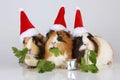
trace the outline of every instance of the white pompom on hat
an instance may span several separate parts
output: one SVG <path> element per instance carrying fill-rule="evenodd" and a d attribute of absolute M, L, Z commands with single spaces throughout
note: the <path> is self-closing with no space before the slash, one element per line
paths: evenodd
<path fill-rule="evenodd" d="M 23 9 L 20 9 L 20 38 L 22 43 L 25 37 L 30 37 L 35 35 L 39 33 L 39 31 L 35 29 L 35 28 L 29 20 L 25 13 Z"/>
<path fill-rule="evenodd" d="M 80 8 L 77 8 L 75 17 L 74 28 L 73 35 L 74 37 L 79 36 L 81 36 L 83 34 L 89 32 L 84 28 L 83 23 L 81 13 L 79 9 Z"/>
<path fill-rule="evenodd" d="M 51 28 L 50 26 L 50 30 L 54 30 L 57 31 L 62 30 L 66 30 L 66 23 L 64 18 L 65 12 L 65 8 L 62 6 L 60 9 L 58 14 L 54 22 L 54 24 Z"/>

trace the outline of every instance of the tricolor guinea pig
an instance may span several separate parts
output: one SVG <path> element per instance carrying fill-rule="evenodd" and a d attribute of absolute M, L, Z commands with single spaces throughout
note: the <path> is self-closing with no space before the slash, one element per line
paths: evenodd
<path fill-rule="evenodd" d="M 79 64 L 80 62 L 82 57 L 86 58 L 85 57 L 85 56 L 88 52 L 86 51 L 91 50 L 92 50 L 96 52 L 97 54 L 97 62 L 96 64 L 98 68 L 100 68 L 104 66 L 104 65 L 108 65 L 112 64 L 114 55 L 113 50 L 111 46 L 107 41 L 100 37 L 93 35 L 86 30 L 83 26 L 81 15 L 79 8 L 76 12 L 75 22 L 74 27 L 75 29 L 74 30 L 73 37 L 74 35 L 73 48 L 74 46 L 73 51 L 73 55 L 72 53 L 73 58 L 76 58 Z M 86 61 L 89 63 L 87 64 L 91 64 L 90 60 Z"/>
<path fill-rule="evenodd" d="M 25 61 L 24 61 L 26 65 L 27 63 L 28 67 L 36 67 L 37 63 L 37 62 L 39 59 L 43 59 L 44 58 L 45 48 L 45 39 L 41 34 L 37 34 L 39 35 L 35 35 L 30 37 L 25 37 L 23 41 L 24 48 L 28 47 L 26 48 L 28 48 L 28 53 L 25 58 Z"/>
<path fill-rule="evenodd" d="M 66 63 L 70 58 L 71 60 L 72 52 L 72 46 L 73 42 L 72 44 L 72 39 L 69 33 L 65 31 L 55 31 L 51 30 L 51 31 L 47 33 L 47 39 L 45 47 L 45 59 L 53 62 L 58 67 L 65 68 L 66 67 Z M 52 48 L 56 48 L 61 51 L 61 54 L 59 56 L 55 56 L 54 53 L 53 53 L 49 50 Z"/>
<path fill-rule="evenodd" d="M 71 59 L 72 55 L 72 48 L 73 44 L 71 34 L 70 36 L 69 32 L 66 31 L 66 26 L 64 18 L 64 12 L 65 14 L 64 7 L 61 7 L 61 8 L 57 17 L 54 23 L 54 26 L 49 29 L 51 30 L 47 33 L 46 37 L 47 35 L 47 38 L 45 46 L 45 59 L 54 63 L 55 63 L 56 67 L 59 68 L 66 68 L 67 66 L 66 67 L 67 63 L 67 60 Z M 55 51 L 53 52 L 49 51 L 51 50 L 49 49 L 55 49 L 53 50 Z M 54 55 L 56 54 L 54 53 L 55 52 L 57 52 L 57 55 L 59 56 Z"/>
<path fill-rule="evenodd" d="M 43 59 L 44 58 L 45 46 L 45 38 L 42 34 L 41 35 L 37 29 L 35 29 L 35 28 L 29 20 L 24 11 L 23 12 L 23 8 L 20 12 L 20 38 L 22 43 L 23 41 L 24 48 L 28 48 L 28 52 L 25 57 L 24 63 L 29 67 L 36 67 L 37 63 L 39 59 Z"/>
<path fill-rule="evenodd" d="M 97 54 L 98 55 L 97 58 L 97 64 L 96 64 L 98 68 L 99 68 L 105 65 L 109 65 L 112 64 L 114 55 L 113 50 L 111 46 L 107 41 L 102 38 L 97 36 L 93 36 L 92 34 L 88 33 L 84 34 L 82 36 L 74 37 L 74 43 L 73 47 L 74 45 L 73 52 L 73 58 L 77 58 L 77 60 L 80 64 L 81 58 L 82 57 L 83 57 L 87 54 L 87 50 L 94 50 Z M 92 62 L 88 61 L 89 64 Z"/>

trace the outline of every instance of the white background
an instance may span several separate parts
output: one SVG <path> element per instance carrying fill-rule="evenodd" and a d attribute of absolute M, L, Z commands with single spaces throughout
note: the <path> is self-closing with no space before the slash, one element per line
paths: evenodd
<path fill-rule="evenodd" d="M 120 63 L 120 28 L 119 30 L 120 24 L 120 1 L 118 0 L 0 0 L 0 70 L 3 70 L 11 68 L 15 68 L 19 66 L 17 63 L 18 60 L 17 59 L 13 54 L 11 48 L 13 46 L 17 47 L 21 49 L 22 49 L 22 44 L 20 43 L 19 36 L 19 27 L 20 29 L 19 22 L 19 8 L 23 8 L 33 25 L 44 35 L 48 32 L 50 27 L 52 26 L 57 15 L 58 11 L 62 4 L 63 5 L 64 5 L 66 10 L 65 19 L 69 30 L 72 31 L 73 29 L 75 13 L 76 7 L 79 7 L 82 13 L 83 20 L 85 28 L 90 32 L 97 35 L 102 37 L 109 41 L 109 42 L 112 46 L 114 50 L 115 56 L 115 61 L 113 62 L 117 62 Z"/>

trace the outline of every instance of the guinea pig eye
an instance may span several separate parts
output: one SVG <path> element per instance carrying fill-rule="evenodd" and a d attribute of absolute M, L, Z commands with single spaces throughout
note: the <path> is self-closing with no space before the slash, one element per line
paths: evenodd
<path fill-rule="evenodd" d="M 25 40 L 23 40 L 23 44 L 26 44 Z"/>
<path fill-rule="evenodd" d="M 61 36 L 58 36 L 57 39 L 59 41 L 63 41 Z"/>

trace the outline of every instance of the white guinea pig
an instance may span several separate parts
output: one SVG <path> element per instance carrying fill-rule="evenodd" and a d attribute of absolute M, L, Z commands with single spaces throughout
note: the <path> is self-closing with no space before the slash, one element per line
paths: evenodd
<path fill-rule="evenodd" d="M 104 65 L 108 65 L 112 64 L 114 55 L 113 50 L 109 43 L 105 40 L 102 38 L 97 36 L 93 36 L 93 35 L 89 33 L 86 33 L 81 36 L 74 37 L 74 41 L 73 48 L 74 46 L 73 51 L 73 56 L 72 54 L 73 58 L 77 58 L 77 61 L 80 62 L 81 61 L 81 57 L 83 57 L 87 54 L 87 50 L 93 50 L 98 54 L 97 59 L 97 64 L 96 64 L 98 68 L 100 68 L 104 66 Z M 89 63 L 87 64 L 89 64 L 92 62 L 88 61 Z"/>

